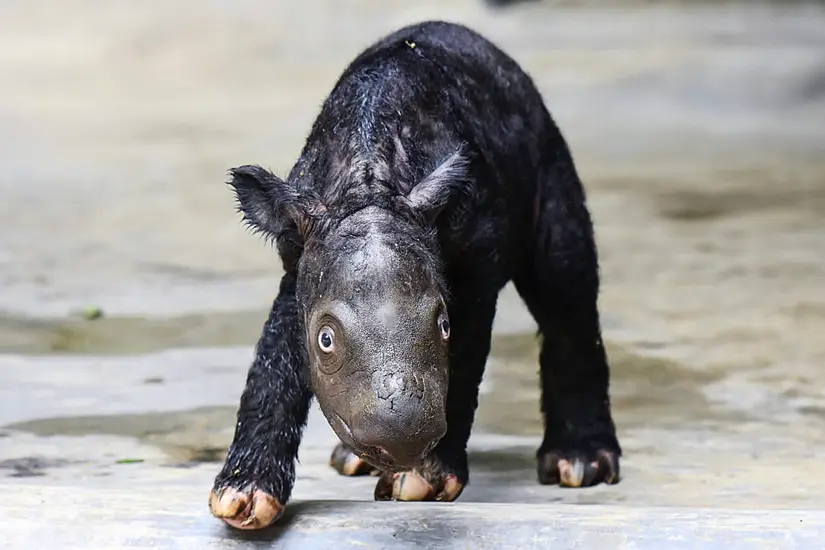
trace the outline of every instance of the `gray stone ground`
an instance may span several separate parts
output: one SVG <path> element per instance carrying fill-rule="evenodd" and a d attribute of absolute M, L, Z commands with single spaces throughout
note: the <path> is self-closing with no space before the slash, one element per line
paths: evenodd
<path fill-rule="evenodd" d="M 825 251 L 825 10 L 800 3 L 622 3 L 613 7 L 542 2 L 495 13 L 476 1 L 271 3 L 253 0 L 161 3 L 13 0 L 0 6 L 0 456 L 0 548 L 420 547 L 435 548 L 821 548 L 825 527 Z M 240 226 L 224 179 L 228 166 L 259 161 L 285 174 L 322 100 L 345 63 L 373 38 L 406 22 L 435 17 L 465 22 L 489 35 L 531 71 L 570 143 L 586 181 L 600 245 L 604 282 L 601 306 L 613 372 L 615 414 L 626 455 L 620 485 L 581 490 L 540 487 L 535 481 L 533 454 L 541 436 L 533 324 L 511 288 L 503 294 L 471 450 L 472 483 L 456 504 L 372 503 L 373 479 L 341 479 L 326 464 L 335 436 L 315 409 L 304 440 L 294 501 L 277 528 L 255 536 L 230 532 L 207 514 L 206 495 L 232 433 L 233 417 L 254 343 L 281 273 L 276 256 Z M 84 322 L 76 312 L 91 305 L 104 308 L 104 318 Z"/>

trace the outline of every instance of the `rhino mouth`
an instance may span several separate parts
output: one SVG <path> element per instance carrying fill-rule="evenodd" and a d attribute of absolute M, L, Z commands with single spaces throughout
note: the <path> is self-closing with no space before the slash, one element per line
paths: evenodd
<path fill-rule="evenodd" d="M 374 467 L 384 471 L 400 471 L 414 468 L 420 465 L 436 445 L 437 440 L 430 443 L 416 461 L 409 463 L 401 463 L 380 446 L 363 445 L 355 439 L 347 422 L 337 413 L 333 411 L 329 419 L 331 426 L 341 441 L 352 449 L 354 453 Z"/>

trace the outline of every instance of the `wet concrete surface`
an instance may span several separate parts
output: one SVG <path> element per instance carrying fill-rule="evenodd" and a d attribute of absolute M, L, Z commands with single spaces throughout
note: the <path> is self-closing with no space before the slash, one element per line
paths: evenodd
<path fill-rule="evenodd" d="M 2 532 L 13 548 L 40 547 L 49 532 L 68 547 L 320 547 L 342 539 L 374 548 L 415 543 L 440 547 L 544 547 L 551 542 L 559 547 L 805 547 L 825 532 L 825 251 L 825 10 L 803 3 L 628 4 L 611 10 L 536 2 L 498 13 L 477 2 L 352 2 L 345 11 L 332 2 L 303 2 L 299 8 L 255 1 L 164 4 L 70 0 L 60 7 L 37 0 L 5 2 L 0 9 L 0 198 L 0 472 Z M 602 257 L 604 333 L 613 370 L 612 401 L 625 454 L 620 485 L 582 490 L 538 486 L 533 455 L 541 437 L 534 326 L 511 287 L 502 295 L 491 357 L 471 445 L 472 482 L 455 507 L 356 502 L 371 500 L 374 479 L 341 479 L 326 464 L 335 436 L 315 408 L 301 450 L 293 519 L 274 539 L 248 540 L 224 530 L 208 516 L 205 498 L 229 441 L 246 368 L 281 272 L 277 257 L 239 224 L 224 178 L 227 167 L 257 161 L 285 174 L 323 97 L 346 62 L 374 37 L 408 21 L 432 17 L 461 20 L 492 36 L 532 72 L 573 149 L 589 192 Z M 101 319 L 85 320 L 79 312 L 90 305 L 104 310 Z M 388 518 L 380 527 L 366 517 Z M 526 528 L 536 539 L 518 538 Z"/>

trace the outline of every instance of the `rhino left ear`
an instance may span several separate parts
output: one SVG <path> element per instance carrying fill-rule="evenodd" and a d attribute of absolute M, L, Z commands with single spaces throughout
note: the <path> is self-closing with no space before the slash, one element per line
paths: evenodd
<path fill-rule="evenodd" d="M 294 187 L 271 172 L 257 165 L 244 165 L 230 170 L 231 179 L 228 183 L 234 189 L 239 210 L 242 214 L 247 225 L 256 231 L 273 238 L 277 237 L 290 222 L 296 224 L 299 229 L 307 226 L 308 213 Z"/>
<path fill-rule="evenodd" d="M 460 148 L 448 157 L 426 177 L 416 184 L 406 197 L 408 204 L 416 211 L 422 214 L 430 220 L 434 220 L 446 205 L 451 197 L 465 186 L 469 175 L 469 161 Z"/>

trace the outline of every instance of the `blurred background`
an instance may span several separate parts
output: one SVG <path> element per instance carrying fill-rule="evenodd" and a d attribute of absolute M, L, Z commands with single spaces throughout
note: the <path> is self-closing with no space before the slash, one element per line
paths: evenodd
<path fill-rule="evenodd" d="M 0 487 L 36 500 L 57 486 L 152 492 L 160 486 L 177 491 L 195 514 L 207 514 L 206 496 L 232 434 L 234 417 L 252 352 L 282 272 L 276 253 L 242 227 L 225 177 L 228 167 L 257 162 L 286 175 L 324 98 L 349 60 L 378 37 L 416 20 L 436 18 L 462 22 L 482 32 L 513 56 L 533 76 L 572 149 L 589 195 L 601 256 L 603 283 L 600 305 L 613 376 L 614 414 L 626 453 L 620 485 L 575 491 L 536 485 L 534 455 L 541 438 L 534 325 L 511 287 L 501 297 L 493 348 L 471 445 L 472 482 L 461 501 L 566 502 L 781 508 L 821 507 L 825 483 L 825 87 L 825 10 L 820 2 L 535 1 L 495 7 L 478 0 L 376 1 L 128 0 L 4 0 L 0 5 Z M 295 499 L 340 498 L 371 500 L 374 479 L 341 479 L 326 465 L 335 437 L 315 410 L 301 452 Z"/>

